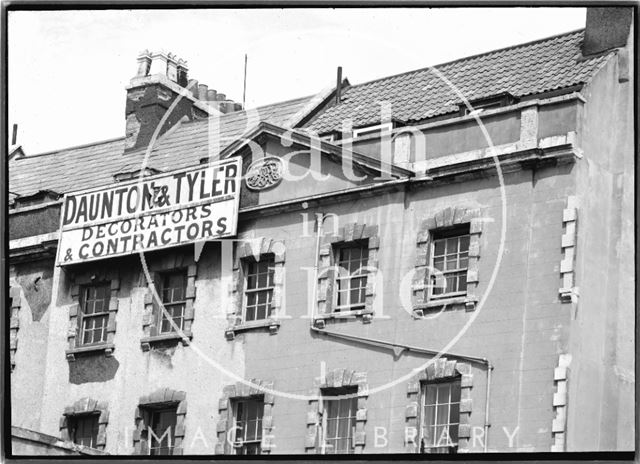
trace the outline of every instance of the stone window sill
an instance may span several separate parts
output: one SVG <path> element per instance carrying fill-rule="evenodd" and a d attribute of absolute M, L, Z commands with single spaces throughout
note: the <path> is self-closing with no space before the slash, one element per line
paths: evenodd
<path fill-rule="evenodd" d="M 236 333 L 253 329 L 268 328 L 270 333 L 272 335 L 277 333 L 281 324 L 280 320 L 272 319 L 267 319 L 265 320 L 260 320 L 256 321 L 244 322 L 237 324 L 226 329 L 225 333 L 225 337 L 229 340 L 233 340 Z"/>
<path fill-rule="evenodd" d="M 144 351 L 149 351 L 153 344 L 165 342 L 170 341 L 181 341 L 184 346 L 188 346 L 193 336 L 190 332 L 185 331 L 183 336 L 177 333 L 168 333 L 147 337 L 143 337 L 141 340 L 141 346 Z"/>
<path fill-rule="evenodd" d="M 314 316 L 314 325 L 319 328 L 323 328 L 326 320 L 339 319 L 354 319 L 360 316 L 362 319 L 363 323 L 371 323 L 373 316 L 373 311 L 364 309 L 361 310 L 343 311 L 324 314 L 319 314 Z"/>
<path fill-rule="evenodd" d="M 75 356 L 88 353 L 93 353 L 103 351 L 106 357 L 111 357 L 114 349 L 115 349 L 115 345 L 111 343 L 101 343 L 99 344 L 81 346 L 66 350 L 66 356 L 69 361 L 75 361 Z"/>
<path fill-rule="evenodd" d="M 443 307 L 444 306 L 465 306 L 467 311 L 472 311 L 476 309 L 477 299 L 464 295 L 448 298 L 436 299 L 423 304 L 417 305 L 414 308 L 414 316 L 418 318 L 422 317 L 425 312 Z"/>

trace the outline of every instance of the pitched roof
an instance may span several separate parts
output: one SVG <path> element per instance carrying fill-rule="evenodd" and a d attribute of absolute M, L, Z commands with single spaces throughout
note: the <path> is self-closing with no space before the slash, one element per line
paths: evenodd
<path fill-rule="evenodd" d="M 507 91 L 518 97 L 571 86 L 588 81 L 611 53 L 582 60 L 580 50 L 584 29 L 439 65 L 434 67 L 456 86 L 468 100 L 473 100 Z M 341 103 L 324 109 L 305 126 L 320 133 L 341 129 L 342 119 L 351 118 L 355 127 L 378 122 L 380 111 L 379 101 L 391 101 L 394 119 L 407 122 L 420 120 L 458 110 L 461 99 L 430 67 L 344 88 Z M 44 154 L 11 159 L 9 171 L 10 190 L 21 195 L 29 195 L 45 189 L 63 193 L 112 184 L 116 173 L 140 170 L 145 156 L 145 150 L 124 154 L 124 137 L 88 145 L 70 148 Z M 165 172 L 197 165 L 201 159 L 208 156 L 211 123 L 219 120 L 220 151 L 244 133 L 252 130 L 262 120 L 277 126 L 290 127 L 312 106 L 315 97 L 303 97 L 250 110 L 227 114 L 220 117 L 178 124 L 158 139 L 146 163 L 146 167 Z"/>
<path fill-rule="evenodd" d="M 458 111 L 458 105 L 462 103 L 462 98 L 437 74 L 440 73 L 456 87 L 467 100 L 475 100 L 507 91 L 515 97 L 519 97 L 567 87 L 586 82 L 605 61 L 610 54 L 598 56 L 583 60 L 580 49 L 584 34 L 584 29 L 461 59 L 451 62 L 430 67 L 355 85 L 343 90 L 340 104 L 330 107 L 305 126 L 320 134 L 334 130 L 340 130 L 343 119 L 352 118 L 354 128 L 379 122 L 381 109 L 379 102 L 386 101 L 391 103 L 392 117 L 403 122 L 419 121 L 432 117 Z"/>
<path fill-rule="evenodd" d="M 21 195 L 27 195 L 46 189 L 60 193 L 64 193 L 112 184 L 114 174 L 129 171 L 139 170 L 145 155 L 145 150 L 124 154 L 124 137 L 88 145 L 80 146 L 44 154 L 12 159 L 9 168 L 9 178 L 10 190 Z M 183 123 L 168 132 L 158 140 L 145 166 L 162 171 L 169 171 L 197 165 L 200 159 L 207 156 L 210 119 Z M 223 148 L 261 120 L 265 120 L 277 125 L 287 125 L 289 118 L 294 116 L 308 101 L 310 96 L 293 100 L 224 115 L 219 118 L 220 126 L 220 148 Z M 252 122 L 252 115 L 259 115 L 259 120 Z"/>

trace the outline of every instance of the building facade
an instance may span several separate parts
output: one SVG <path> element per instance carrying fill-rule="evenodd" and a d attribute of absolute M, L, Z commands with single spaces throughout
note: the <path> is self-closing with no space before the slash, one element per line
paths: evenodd
<path fill-rule="evenodd" d="M 358 85 L 339 78 L 336 87 L 313 96 L 247 110 L 204 85 L 188 80 L 186 63 L 171 55 L 143 52 L 127 93 L 125 137 L 40 155 L 21 154 L 9 160 L 11 423 L 111 454 L 259 454 L 467 452 L 628 451 L 634 449 L 634 249 L 633 28 L 630 8 L 591 8 L 584 29 Z M 149 190 L 149 215 L 110 216 L 112 204 L 125 205 L 134 187 L 168 178 L 184 180 L 181 187 L 201 201 L 155 214 L 168 190 Z M 228 198 L 238 202 L 227 223 L 194 216 L 196 211 L 215 213 Z M 228 173 L 209 185 L 208 175 L 232 160 L 241 160 L 243 179 Z M 178 239 L 150 236 L 154 221 L 162 216 Z M 76 248 L 65 246 L 66 225 L 76 220 Z"/>

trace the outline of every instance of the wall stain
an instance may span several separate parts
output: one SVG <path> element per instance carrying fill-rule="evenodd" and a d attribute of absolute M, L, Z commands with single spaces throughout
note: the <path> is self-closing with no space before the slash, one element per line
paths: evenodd
<path fill-rule="evenodd" d="M 93 382 L 104 382 L 113 379 L 119 367 L 119 363 L 115 357 L 107 357 L 102 351 L 97 353 L 83 356 L 76 354 L 76 360 L 69 363 L 69 383 L 76 385 Z"/>

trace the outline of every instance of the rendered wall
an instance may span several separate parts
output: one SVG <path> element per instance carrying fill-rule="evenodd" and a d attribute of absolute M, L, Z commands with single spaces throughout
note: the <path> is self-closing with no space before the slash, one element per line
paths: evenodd
<path fill-rule="evenodd" d="M 577 177 L 579 208 L 576 278 L 580 293 L 572 324 L 570 349 L 573 359 L 570 366 L 569 385 L 568 450 L 581 450 L 596 446 L 599 450 L 633 450 L 635 441 L 634 404 L 635 377 L 634 326 L 635 315 L 634 216 L 634 175 L 636 170 L 633 143 L 633 68 L 628 69 L 628 81 L 620 83 L 619 78 L 625 74 L 624 65 L 616 55 L 602 68 L 585 90 L 586 103 L 579 133 L 584 156 L 578 165 Z M 629 57 L 633 57 L 633 49 L 628 49 Z M 633 59 L 628 59 L 628 66 L 632 66 Z M 627 52 L 620 49 L 619 55 Z"/>
<path fill-rule="evenodd" d="M 468 312 L 461 306 L 446 311 L 433 320 L 415 320 L 397 303 L 401 277 L 413 268 L 416 254 L 416 239 L 420 221 L 447 207 L 479 207 L 487 220 L 481 238 L 480 279 L 479 296 L 486 289 L 495 262 L 500 240 L 501 206 L 497 178 L 493 178 L 406 193 L 387 194 L 315 210 L 308 210 L 309 218 L 319 211 L 338 214 L 341 226 L 350 222 L 378 225 L 380 237 L 379 266 L 384 275 L 384 290 L 375 296 L 383 299 L 384 315 L 391 319 L 364 324 L 359 320 L 327 323 L 327 329 L 438 350 L 445 346 L 473 316 L 477 317 L 468 330 L 452 348 L 453 352 L 487 357 L 494 363 L 489 449 L 496 451 L 549 451 L 552 442 L 551 425 L 553 417 L 552 397 L 554 392 L 553 373 L 559 354 L 566 349 L 570 310 L 558 300 L 562 211 L 573 186 L 570 165 L 538 172 L 522 171 L 506 175 L 507 215 L 508 220 L 505 252 L 495 285 L 480 313 Z M 285 293 L 287 313 L 292 319 L 283 323 L 277 336 L 262 332 L 248 332 L 231 342 L 245 347 L 247 378 L 274 379 L 276 386 L 299 395 L 309 394 L 324 362 L 326 371 L 345 368 L 367 373 L 369 388 L 373 389 L 403 375 L 426 361 L 428 357 L 404 354 L 395 360 L 391 351 L 326 338 L 309 332 L 309 319 L 300 319 L 305 315 L 309 296 L 307 280 L 314 262 L 315 236 L 304 237 L 300 212 L 252 221 L 249 232 L 240 232 L 241 237 L 266 237 L 284 241 L 287 248 Z M 367 401 L 367 444 L 364 452 L 404 452 L 405 409 L 408 405 L 406 380 L 393 387 L 370 395 Z M 303 453 L 306 419 L 304 401 L 277 397 L 273 409 L 277 453 Z M 481 432 L 484 420 L 486 373 L 482 366 L 473 366 L 473 376 L 471 425 L 479 428 L 472 451 L 482 451 Z M 374 447 L 374 427 L 385 427 L 387 446 Z M 510 449 L 509 436 L 514 436 Z"/>

